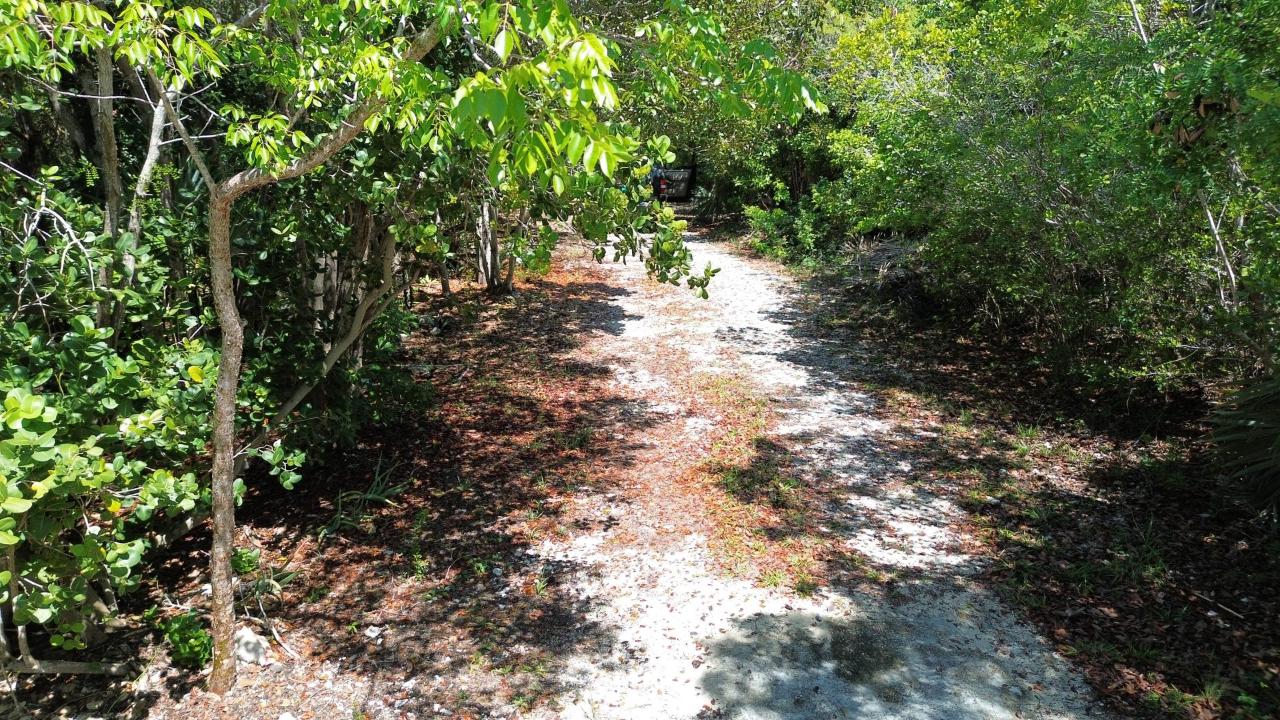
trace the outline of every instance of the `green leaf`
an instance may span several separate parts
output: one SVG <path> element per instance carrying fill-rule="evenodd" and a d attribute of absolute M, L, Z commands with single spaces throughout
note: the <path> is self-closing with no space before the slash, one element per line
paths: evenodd
<path fill-rule="evenodd" d="M 476 96 L 477 107 L 479 114 L 487 118 L 496 126 L 501 125 L 506 113 L 507 103 L 505 95 L 497 89 L 486 89 Z"/>
<path fill-rule="evenodd" d="M 493 43 L 493 48 L 503 62 L 505 62 L 513 50 L 515 42 L 515 34 L 504 27 L 496 36 Z"/>
<path fill-rule="evenodd" d="M 599 166 L 602 173 L 607 177 L 612 177 L 612 172 L 614 168 L 612 158 L 608 148 L 602 148 L 599 159 Z"/>
<path fill-rule="evenodd" d="M 84 315 L 77 315 L 70 320 L 69 323 L 74 331 L 81 335 L 87 335 L 91 334 L 95 327 L 92 319 Z"/>
<path fill-rule="evenodd" d="M 32 507 L 33 503 L 31 500 L 23 498 L 19 496 L 12 496 L 0 501 L 0 510 L 12 514 L 21 514 L 27 512 Z"/>
<path fill-rule="evenodd" d="M 1251 87 L 1247 92 L 1248 95 L 1266 105 L 1280 105 L 1280 88 Z"/>

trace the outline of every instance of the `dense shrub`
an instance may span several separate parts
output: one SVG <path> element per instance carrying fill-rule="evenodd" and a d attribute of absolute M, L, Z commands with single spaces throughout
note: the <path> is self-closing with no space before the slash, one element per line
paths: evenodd
<path fill-rule="evenodd" d="M 1280 346 L 1280 131 L 1280 87 L 1275 54 L 1280 2 L 1235 3 L 1186 12 L 1185 6 L 1138 4 L 1135 9 L 1097 0 L 1047 0 L 1029 3 L 995 0 L 980 3 L 860 2 L 813 37 L 826 50 L 808 55 L 810 73 L 824 85 L 831 113 L 790 132 L 770 133 L 760 152 L 746 151 L 727 177 L 760 208 L 746 210 L 761 250 L 781 258 L 840 263 L 884 237 L 911 238 L 915 252 L 906 255 L 929 288 L 958 319 L 1031 340 L 1057 369 L 1104 389 L 1138 384 L 1165 388 L 1240 380 L 1271 369 Z"/>
<path fill-rule="evenodd" d="M 0 574 L 0 593 L 7 594 L 12 570 L 23 580 L 23 591 L 14 598 L 14 620 L 51 625 L 53 645 L 72 649 L 82 646 L 86 618 L 65 608 L 77 598 L 131 589 L 136 583 L 149 529 L 195 509 L 203 500 L 195 469 L 205 442 L 210 393 L 218 356 L 197 333 L 202 321 L 162 259 L 163 247 L 146 247 L 135 255 L 138 286 L 116 300 L 126 321 L 112 327 L 94 320 L 110 297 L 99 284 L 95 271 L 112 257 L 110 238 L 73 229 L 92 223 L 97 213 L 68 193 L 30 191 L 37 186 L 7 174 L 0 200 L 7 229 L 30 228 L 28 236 L 0 243 L 0 284 L 5 294 L 6 322 L 0 326 L 0 392 L 4 398 L 4 423 L 0 431 L 0 491 L 3 495 L 0 542 L 11 553 Z M 39 186 L 45 189 L 62 178 L 48 167 Z M 134 322 L 152 322 L 157 332 L 127 332 Z"/>

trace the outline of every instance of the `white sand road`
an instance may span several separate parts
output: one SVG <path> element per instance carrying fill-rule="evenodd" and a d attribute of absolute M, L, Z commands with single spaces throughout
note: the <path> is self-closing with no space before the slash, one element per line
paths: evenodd
<path fill-rule="evenodd" d="M 831 526 L 847 546 L 885 570 L 912 571 L 890 598 L 826 589 L 807 599 L 784 590 L 762 588 L 717 572 L 704 538 L 693 536 L 665 544 L 608 543 L 609 534 L 654 522 L 640 510 L 623 510 L 609 527 L 565 543 L 545 543 L 538 551 L 544 560 L 578 568 L 568 583 L 592 602 L 591 623 L 608 631 L 609 640 L 572 658 L 562 678 L 561 708 L 535 711 L 537 717 L 573 719 L 677 720 L 715 717 L 763 720 L 822 718 L 900 719 L 1109 718 L 1085 683 L 1048 644 L 972 580 L 982 561 L 958 550 L 953 522 L 962 510 L 901 480 L 912 473 L 908 459 L 894 455 L 892 429 L 873 414 L 874 399 L 857 388 L 858 359 L 849 351 L 803 334 L 792 302 L 799 285 L 777 267 L 696 235 L 688 237 L 699 267 L 708 262 L 720 269 L 709 301 L 696 300 L 687 289 L 654 284 L 637 263 L 602 265 L 607 282 L 626 291 L 612 295 L 624 319 L 616 332 L 599 334 L 597 351 L 614 359 L 615 384 L 648 398 L 689 369 L 654 360 L 655 346 L 678 346 L 700 371 L 745 374 L 777 403 L 783 418 L 777 431 L 797 451 L 800 474 L 814 482 L 835 483 L 839 501 L 831 510 Z M 651 403 L 653 412 L 680 415 L 680 403 Z M 691 416 L 684 419 L 693 433 L 713 420 Z"/>

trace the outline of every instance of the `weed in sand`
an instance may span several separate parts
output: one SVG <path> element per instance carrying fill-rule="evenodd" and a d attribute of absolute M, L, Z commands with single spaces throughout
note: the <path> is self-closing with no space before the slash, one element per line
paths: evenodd
<path fill-rule="evenodd" d="M 549 580 L 545 575 L 539 574 L 534 580 L 532 587 L 535 595 L 539 597 L 546 597 L 548 590 L 548 586 Z"/>
<path fill-rule="evenodd" d="M 787 581 L 787 574 L 779 570 L 774 569 L 766 571 L 761 575 L 760 584 L 765 587 L 775 588 L 783 586 Z"/>
<path fill-rule="evenodd" d="M 805 597 L 809 597 L 816 593 L 820 586 L 815 579 L 806 574 L 799 574 L 795 579 L 793 583 L 793 589 L 796 594 Z"/>
<path fill-rule="evenodd" d="M 335 514 L 330 520 L 318 533 L 318 542 L 323 543 L 327 538 L 344 531 L 368 527 L 372 522 L 372 507 L 379 505 L 396 506 L 392 499 L 406 490 L 408 486 L 404 484 L 394 484 L 392 477 L 399 464 L 393 464 L 385 468 L 380 457 L 374 471 L 374 478 L 368 488 L 363 491 L 351 490 L 340 493 L 335 502 Z"/>

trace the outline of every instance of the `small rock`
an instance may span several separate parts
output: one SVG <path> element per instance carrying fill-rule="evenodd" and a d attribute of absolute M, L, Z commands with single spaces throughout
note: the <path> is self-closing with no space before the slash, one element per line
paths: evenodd
<path fill-rule="evenodd" d="M 235 654 L 238 659 L 244 662 L 262 665 L 270 664 L 268 641 L 248 628 L 239 628 L 234 637 Z"/>
<path fill-rule="evenodd" d="M 365 629 L 363 634 L 370 639 L 377 639 L 383 632 L 384 628 L 377 626 L 370 626 Z"/>
<path fill-rule="evenodd" d="M 144 694 L 149 692 L 159 685 L 161 678 L 161 674 L 153 671 L 143 672 L 134 682 L 133 687 L 134 693 Z"/>

